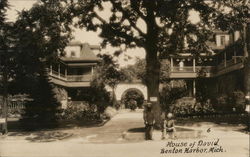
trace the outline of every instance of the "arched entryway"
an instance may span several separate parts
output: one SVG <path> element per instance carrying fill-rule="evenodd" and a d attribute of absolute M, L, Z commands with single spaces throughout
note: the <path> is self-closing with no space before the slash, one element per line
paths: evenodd
<path fill-rule="evenodd" d="M 133 110 L 137 108 L 142 108 L 145 98 L 144 97 L 143 92 L 136 88 L 132 88 L 125 90 L 122 95 L 121 100 L 122 108 L 128 108 Z"/>

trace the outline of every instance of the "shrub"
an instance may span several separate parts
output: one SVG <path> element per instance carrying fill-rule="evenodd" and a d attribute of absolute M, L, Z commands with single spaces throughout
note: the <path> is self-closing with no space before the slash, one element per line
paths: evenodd
<path fill-rule="evenodd" d="M 75 93 L 79 93 L 75 96 L 74 95 L 74 100 L 83 101 L 87 102 L 88 104 L 92 104 L 96 106 L 99 113 L 103 113 L 107 106 L 111 104 L 112 104 L 110 99 L 110 95 L 109 94 L 104 87 L 105 86 L 98 86 L 90 85 L 92 86 L 88 88 L 78 89 L 79 90 Z"/>
<path fill-rule="evenodd" d="M 138 107 L 140 107 L 141 108 L 144 101 L 144 99 L 143 95 L 139 92 L 135 90 L 130 90 L 132 91 L 128 91 L 123 98 L 123 100 L 122 100 L 127 108 L 131 108 L 129 109 L 134 110 Z"/>
<path fill-rule="evenodd" d="M 137 107 L 137 102 L 136 101 L 132 99 L 133 100 L 130 100 L 127 104 L 128 108 L 134 111 Z"/>
<path fill-rule="evenodd" d="M 203 106 L 203 112 L 204 114 L 208 114 L 215 113 L 215 110 L 212 105 L 210 101 L 211 100 L 207 100 L 207 101 Z"/>
<path fill-rule="evenodd" d="M 111 119 L 113 117 L 117 114 L 117 110 L 114 108 L 109 106 L 109 107 L 106 108 L 103 114 L 103 118 L 107 119 Z"/>
<path fill-rule="evenodd" d="M 218 96 L 214 102 L 213 105 L 214 108 L 217 112 L 222 113 L 232 112 L 233 108 L 230 102 L 231 102 L 231 98 L 226 95 L 220 95 L 222 96 Z"/>
<path fill-rule="evenodd" d="M 170 108 L 171 111 L 177 116 L 201 116 L 205 114 L 210 114 L 215 112 L 215 111 L 211 105 L 210 103 L 203 105 L 200 103 L 199 102 L 197 103 L 195 99 L 188 97 L 184 97 L 182 98 L 177 100 Z"/>
<path fill-rule="evenodd" d="M 160 93 L 160 102 L 164 110 L 169 110 L 170 105 L 175 103 L 175 101 L 183 97 L 187 94 L 187 92 L 186 88 L 182 87 L 176 87 L 172 88 L 167 86 L 165 87 L 164 87 Z"/>
<path fill-rule="evenodd" d="M 194 114 L 195 101 L 191 98 L 192 99 L 188 98 L 184 97 L 185 98 L 182 98 L 175 101 L 177 102 L 172 105 L 170 110 L 172 110 L 172 111 L 176 116 L 191 115 L 193 112 Z"/>
<path fill-rule="evenodd" d="M 90 105 L 87 103 L 82 101 L 80 102 L 75 102 L 69 103 L 67 107 L 62 113 L 61 119 L 64 120 L 75 121 L 73 120 L 80 121 L 90 121 L 99 120 L 100 118 L 99 114 L 98 113 L 95 105 Z"/>
<path fill-rule="evenodd" d="M 232 104 L 235 109 L 236 107 L 236 111 L 242 112 L 243 110 L 244 112 L 245 104 L 245 96 L 243 92 L 238 90 L 239 91 L 234 91 L 232 94 L 232 103 L 234 104 Z"/>

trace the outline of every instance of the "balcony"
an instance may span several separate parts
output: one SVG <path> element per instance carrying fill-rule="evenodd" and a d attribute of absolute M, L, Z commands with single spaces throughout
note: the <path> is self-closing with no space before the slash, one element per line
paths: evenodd
<path fill-rule="evenodd" d="M 242 69 L 244 67 L 243 58 L 242 56 L 238 56 L 236 57 L 232 57 L 234 58 L 223 62 L 216 66 L 216 71 L 213 76 L 215 77 L 221 75 L 237 70 Z"/>
<path fill-rule="evenodd" d="M 191 66 L 187 66 L 185 67 L 172 67 L 171 69 L 170 78 L 178 78 L 182 79 L 183 78 L 194 78 L 198 77 L 198 72 L 202 70 L 205 74 L 206 77 L 211 77 L 211 74 L 214 69 L 214 67 L 210 66 L 203 67 L 201 66 L 194 66 L 196 67 Z"/>
<path fill-rule="evenodd" d="M 90 83 L 92 79 L 92 74 L 80 75 L 64 75 L 60 73 L 56 72 L 58 71 L 51 70 L 49 74 L 51 82 L 56 83 L 54 84 L 60 85 L 66 87 L 89 87 L 90 85 Z"/>
<path fill-rule="evenodd" d="M 197 78 L 199 74 L 198 73 L 202 70 L 203 73 L 205 77 L 214 77 L 222 75 L 233 71 L 241 69 L 244 67 L 242 57 L 238 56 L 239 57 L 233 57 L 233 58 L 229 60 L 223 61 L 219 64 L 216 66 L 187 66 L 181 67 L 173 66 L 173 63 L 171 67 L 170 78 L 182 79 L 187 78 Z"/>

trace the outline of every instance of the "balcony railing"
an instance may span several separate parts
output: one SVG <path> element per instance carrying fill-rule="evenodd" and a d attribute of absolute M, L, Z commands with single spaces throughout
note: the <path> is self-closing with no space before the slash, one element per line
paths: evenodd
<path fill-rule="evenodd" d="M 182 72 L 186 73 L 187 71 L 187 73 L 191 72 L 195 72 L 194 71 L 193 67 L 187 66 L 185 67 L 172 67 L 172 70 L 170 71 L 175 72 L 177 72 L 184 73 Z"/>
<path fill-rule="evenodd" d="M 242 63 L 243 63 L 242 59 L 241 57 L 237 57 L 220 63 L 219 65 L 215 66 L 189 66 L 179 67 L 179 66 L 177 67 L 175 66 L 171 68 L 171 72 L 174 73 L 196 73 L 200 71 L 201 70 L 202 70 L 207 73 L 215 74 L 219 72 L 224 70 L 225 69 L 229 68 L 229 69 L 235 65 Z"/>
<path fill-rule="evenodd" d="M 172 72 L 181 73 L 193 73 L 197 72 L 201 70 L 203 70 L 207 72 L 210 72 L 215 69 L 214 68 L 213 66 L 194 66 L 196 67 L 191 66 L 187 66 L 185 67 L 172 67 Z"/>
<path fill-rule="evenodd" d="M 91 81 L 92 77 L 92 75 L 69 75 L 65 78 L 67 78 L 67 81 L 76 82 Z"/>
<path fill-rule="evenodd" d="M 60 74 L 56 71 L 52 70 L 50 73 L 51 76 L 65 81 L 72 82 L 87 82 L 91 81 L 92 77 L 92 75 L 91 74 L 81 75 L 69 75 L 65 76 L 65 75 L 60 73 Z"/>

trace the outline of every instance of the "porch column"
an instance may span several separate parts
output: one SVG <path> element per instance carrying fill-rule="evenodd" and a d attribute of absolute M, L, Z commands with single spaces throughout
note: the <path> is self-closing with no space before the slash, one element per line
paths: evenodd
<path fill-rule="evenodd" d="M 93 77 L 94 71 L 94 67 L 92 65 L 91 70 L 91 74 Z"/>
<path fill-rule="evenodd" d="M 236 65 L 237 61 L 235 48 L 234 50 L 234 62 Z"/>
<path fill-rule="evenodd" d="M 226 68 L 227 64 L 227 60 L 226 51 L 224 54 L 224 65 Z"/>
<path fill-rule="evenodd" d="M 193 80 L 193 95 L 195 98 L 196 94 L 196 82 L 194 78 Z"/>
<path fill-rule="evenodd" d="M 195 58 L 193 58 L 193 59 L 193 72 L 196 72 L 196 64 L 195 66 L 196 62 Z"/>
<path fill-rule="evenodd" d="M 171 71 L 173 71 L 173 58 L 171 56 L 170 60 L 171 66 Z"/>
<path fill-rule="evenodd" d="M 50 65 L 50 75 L 52 75 L 52 65 Z"/>
<path fill-rule="evenodd" d="M 60 79 L 60 64 L 59 62 L 58 71 L 58 76 Z"/>
<path fill-rule="evenodd" d="M 173 81 L 170 81 L 171 85 L 171 88 L 174 88 L 174 84 Z"/>
<path fill-rule="evenodd" d="M 65 67 L 65 72 L 64 70 L 65 74 L 65 78 L 67 79 L 67 67 Z"/>

